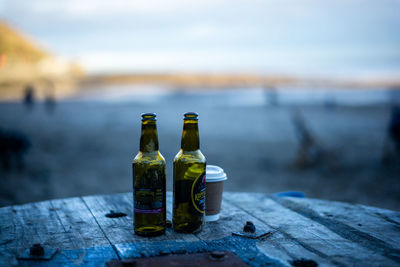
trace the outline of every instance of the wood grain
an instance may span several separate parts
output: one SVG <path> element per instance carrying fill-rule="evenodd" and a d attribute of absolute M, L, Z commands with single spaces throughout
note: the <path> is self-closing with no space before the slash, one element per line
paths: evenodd
<path fill-rule="evenodd" d="M 373 264 L 380 265 L 396 265 L 397 260 L 396 255 L 389 255 L 380 249 L 375 250 L 364 246 L 358 243 L 354 240 L 345 238 L 343 232 L 335 232 L 338 228 L 329 227 L 325 224 L 321 224 L 320 217 L 309 218 L 311 217 L 298 212 L 302 207 L 290 209 L 280 204 L 278 199 L 260 194 L 252 194 L 234 193 L 227 195 L 228 200 L 250 214 L 251 214 L 281 233 L 289 240 L 299 244 L 309 251 L 325 259 L 329 259 L 333 264 L 344 266 L 352 265 L 356 262 L 361 265 L 367 266 L 371 264 L 371 257 L 375 258 Z M 283 201 L 287 198 L 279 198 Z"/>
<path fill-rule="evenodd" d="M 233 251 L 251 266 L 259 266 L 262 262 L 274 266 L 290 266 L 293 261 L 301 259 L 313 260 L 321 266 L 396 266 L 400 264 L 400 213 L 366 206 L 312 199 L 281 198 L 259 193 L 224 193 L 220 220 L 207 223 L 203 231 L 197 234 L 179 234 L 168 228 L 164 236 L 149 238 L 136 236 L 133 230 L 132 193 L 125 193 L 101 196 L 91 196 L 54 200 L 0 208 L 0 266 L 26 265 L 51 266 L 57 265 L 74 266 L 103 266 L 107 260 L 158 255 L 168 253 L 188 253 L 223 249 Z M 47 248 L 55 248 L 59 251 L 50 262 L 17 261 L 16 257 L 37 241 Z M 259 232 L 271 232 L 272 234 L 259 240 L 253 240 L 232 236 L 232 232 L 240 232 L 247 220 L 253 222 Z M 172 192 L 167 193 L 167 218 L 172 219 Z M 112 210 L 127 213 L 125 217 L 109 218 L 104 215 Z"/>
<path fill-rule="evenodd" d="M 394 212 L 390 212 L 380 209 L 367 207 L 359 205 L 353 205 L 346 203 L 327 201 L 315 199 L 302 199 L 288 198 L 283 200 L 277 201 L 293 209 L 301 210 L 300 212 L 315 220 L 316 216 L 319 218 L 326 218 L 327 224 L 329 220 L 335 225 L 331 228 L 344 224 L 346 226 L 340 226 L 343 228 L 348 228 L 347 230 L 358 235 L 355 240 L 357 242 L 363 242 L 366 238 L 370 243 L 372 239 L 380 248 L 386 247 L 390 249 L 400 250 L 400 224 L 396 223 L 398 213 Z M 322 223 L 322 219 L 319 219 Z"/>

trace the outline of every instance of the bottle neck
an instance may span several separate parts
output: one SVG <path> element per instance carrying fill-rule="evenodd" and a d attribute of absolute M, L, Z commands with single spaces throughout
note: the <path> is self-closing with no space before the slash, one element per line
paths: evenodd
<path fill-rule="evenodd" d="M 140 151 L 145 153 L 148 152 L 154 152 L 159 150 L 158 136 L 157 132 L 156 121 L 154 120 L 144 120 L 146 121 L 142 121 L 142 125 L 140 143 Z"/>
<path fill-rule="evenodd" d="M 198 121 L 196 120 L 184 120 L 183 132 L 182 134 L 181 149 L 185 151 L 193 151 L 198 150 L 200 146 L 199 142 Z"/>

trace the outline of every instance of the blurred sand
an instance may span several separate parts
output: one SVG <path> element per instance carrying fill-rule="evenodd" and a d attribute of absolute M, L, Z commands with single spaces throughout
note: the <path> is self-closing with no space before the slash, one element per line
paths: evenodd
<path fill-rule="evenodd" d="M 21 103 L 6 102 L 0 103 L 0 128 L 22 131 L 32 141 L 32 148 L 26 156 L 26 169 L 8 172 L 0 171 L 0 206 L 57 198 L 95 194 L 105 194 L 132 191 L 131 161 L 138 151 L 140 132 L 140 113 L 145 112 L 157 112 L 160 148 L 167 161 L 168 189 L 172 189 L 172 159 L 179 149 L 182 127 L 182 114 L 187 111 L 197 111 L 200 115 L 200 126 L 201 148 L 209 163 L 224 168 L 229 178 L 225 186 L 225 191 L 275 192 L 293 190 L 303 191 L 309 197 L 353 202 L 399 210 L 400 196 L 400 166 L 383 167 L 379 164 L 390 114 L 390 105 L 384 101 L 373 104 L 364 103 L 358 104 L 334 105 L 316 101 L 312 103 L 278 99 L 278 105 L 270 104 L 270 94 L 260 89 L 201 93 L 167 92 L 146 86 L 141 94 L 124 94 L 121 88 L 110 93 L 100 90 L 81 95 L 73 99 L 58 102 L 53 113 L 48 113 L 42 103 L 36 104 L 30 112 Z M 298 144 L 291 118 L 293 108 L 298 108 L 302 113 L 310 129 L 324 148 L 336 155 L 337 161 L 333 164 L 327 164 L 304 170 L 294 169 L 293 164 Z M 365 93 L 350 95 L 357 103 Z"/>

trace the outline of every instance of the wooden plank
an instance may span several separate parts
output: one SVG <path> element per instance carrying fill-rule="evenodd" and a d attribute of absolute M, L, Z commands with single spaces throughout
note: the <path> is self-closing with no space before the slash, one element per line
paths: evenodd
<path fill-rule="evenodd" d="M 394 224 L 398 226 L 400 226 L 400 213 L 399 211 L 395 211 L 378 208 L 370 206 L 360 205 L 361 204 L 357 204 L 353 206 L 355 206 L 371 214 L 373 214 L 381 218 L 386 221 Z"/>
<path fill-rule="evenodd" d="M 202 240 L 213 240 L 225 237 L 231 236 L 233 232 L 240 232 L 247 221 L 253 222 L 259 232 L 269 232 L 273 233 L 269 236 L 256 241 L 255 246 L 268 257 L 275 260 L 283 265 L 290 266 L 292 261 L 304 258 L 313 260 L 319 264 L 328 265 L 332 263 L 330 261 L 306 249 L 299 244 L 294 242 L 262 221 L 234 205 L 230 201 L 230 195 L 233 193 L 226 192 L 224 193 L 220 219 L 216 222 L 207 223 L 207 226 L 204 231 L 198 234 L 198 237 Z"/>
<path fill-rule="evenodd" d="M 302 206 L 301 208 L 304 213 L 308 213 L 313 216 L 325 217 L 334 219 L 336 225 L 337 221 L 350 227 L 352 227 L 348 230 L 354 233 L 361 232 L 364 239 L 371 240 L 371 237 L 377 239 L 387 244 L 384 246 L 399 250 L 400 248 L 400 224 L 396 223 L 396 219 L 400 213 L 374 208 L 370 208 L 358 205 L 353 205 L 346 203 L 312 199 L 287 198 L 283 201 L 295 209 L 297 207 L 289 202 L 292 202 Z M 312 214 L 305 209 L 313 210 Z M 390 215 L 389 220 L 387 217 L 388 213 Z"/>
<path fill-rule="evenodd" d="M 367 249 L 352 241 L 344 238 L 325 226 L 315 221 L 281 205 L 274 200 L 264 195 L 256 194 L 234 193 L 226 196 L 230 202 L 257 218 L 285 236 L 288 240 L 301 245 L 306 249 L 319 256 L 330 261 L 334 264 L 343 266 L 352 265 L 356 263 L 361 266 L 365 266 L 373 264 L 380 265 L 387 265 L 391 266 L 396 265 L 396 258 L 388 258 L 384 256 L 378 251 Z"/>
<path fill-rule="evenodd" d="M 16 227 L 14 222 L 14 218 L 16 211 L 12 206 L 0 208 L 0 266 L 16 266 L 18 263 L 15 256 L 17 252 L 17 242 L 18 242 L 15 229 Z"/>
<path fill-rule="evenodd" d="M 45 202 L 40 202 L 18 206 L 13 206 L 14 215 L 11 219 L 14 225 L 14 229 L 12 235 L 15 241 L 10 246 L 16 249 L 18 253 L 22 252 L 33 244 L 36 243 L 40 243 L 46 247 L 55 248 L 69 248 L 72 244 L 70 235 L 66 234 L 64 227 L 60 222 L 50 202 L 44 201 Z"/>
<path fill-rule="evenodd" d="M 36 262 L 21 260 L 16 260 L 17 255 L 20 255 L 34 243 L 40 243 L 46 248 L 59 249 L 53 260 L 61 265 L 75 265 L 76 261 L 83 261 L 94 258 L 94 252 L 78 251 L 68 253 L 64 250 L 74 248 L 79 248 L 95 244 L 87 241 L 91 238 L 91 234 L 96 228 L 100 231 L 99 227 L 95 225 L 90 225 L 91 232 L 85 235 L 77 233 L 87 231 L 87 227 L 77 219 L 76 215 L 81 213 L 82 220 L 90 221 L 88 210 L 84 207 L 78 205 L 76 199 L 71 199 L 67 200 L 60 200 L 54 201 L 55 205 L 49 201 L 35 203 L 3 208 L 0 210 L 1 226 L 1 239 L 2 244 L 0 254 L 0 261 L 2 266 L 8 266 L 17 264 L 21 266 L 30 266 L 46 264 L 42 262 Z M 111 250 L 108 254 L 111 258 L 117 258 L 116 254 L 107 241 L 101 244 L 109 245 L 102 250 Z M 82 215 L 86 209 L 86 216 Z M 103 234 L 102 241 L 106 240 Z M 99 238 L 94 242 L 100 242 Z M 100 255 L 106 255 L 105 252 Z"/>
<path fill-rule="evenodd" d="M 148 238 L 135 235 L 133 227 L 133 197 L 131 192 L 121 194 L 102 196 L 94 196 L 84 197 L 83 199 L 97 221 L 101 228 L 116 250 L 120 258 L 128 258 L 134 256 L 137 247 L 131 244 L 146 243 L 150 243 L 170 240 L 174 240 L 182 242 L 191 242 L 200 240 L 194 234 L 186 234 L 176 233 L 171 229 L 167 229 L 166 234 L 161 236 Z M 167 219 L 171 220 L 172 214 L 172 192 L 167 192 Z M 111 210 L 127 213 L 127 216 L 118 218 L 108 218 L 104 215 Z"/>
<path fill-rule="evenodd" d="M 105 266 L 105 263 L 111 259 L 116 259 L 115 255 L 115 251 L 109 246 L 105 247 L 100 247 L 88 248 L 73 250 L 64 250 L 60 251 L 49 261 L 44 261 L 18 260 L 18 266 L 25 266 L 34 267 L 36 266 L 41 267 L 47 267 L 62 266 L 66 267 L 87 266 Z"/>
<path fill-rule="evenodd" d="M 110 243 L 104 234 L 84 202 L 83 202 L 81 198 L 69 198 L 67 199 L 59 199 L 50 201 L 52 207 L 60 223 L 64 229 L 64 233 L 71 238 L 70 242 L 67 244 L 60 244 L 62 249 L 76 249 L 110 245 Z"/>
<path fill-rule="evenodd" d="M 100 206 L 124 212 L 129 215 L 124 219 L 119 217 L 116 223 L 120 222 L 120 225 L 114 225 L 114 228 L 118 229 L 119 233 L 114 236 L 124 235 L 128 237 L 124 239 L 125 245 L 120 239 L 114 240 L 108 235 L 110 240 L 115 243 L 116 247 L 122 258 L 145 256 L 152 256 L 157 255 L 161 251 L 170 253 L 177 250 L 192 251 L 198 252 L 199 247 L 204 247 L 204 243 L 195 242 L 199 239 L 205 241 L 216 240 L 222 238 L 232 236 L 232 231 L 241 231 L 243 224 L 247 220 L 253 220 L 257 225 L 258 229 L 267 231 L 272 230 L 268 227 L 263 227 L 265 224 L 250 216 L 234 206 L 224 202 L 222 211 L 221 218 L 218 222 L 207 223 L 203 231 L 195 236 L 199 238 L 192 238 L 193 235 L 171 233 L 168 229 L 166 237 L 171 234 L 168 238 L 143 238 L 134 236 L 132 226 L 132 197 L 130 193 L 120 195 L 123 199 L 116 199 L 112 196 L 106 196 L 98 198 L 90 197 L 84 198 L 91 210 L 97 209 L 93 213 L 96 217 L 103 216 L 98 220 L 107 234 L 110 228 L 109 219 L 104 217 L 104 213 L 109 211 L 103 208 L 99 209 Z M 168 191 L 167 198 L 167 206 L 169 207 L 167 217 L 171 219 L 172 193 Z M 141 242 L 149 242 L 150 240 L 152 244 L 142 245 Z M 286 263 L 296 258 L 291 256 Z M 320 262 L 325 262 L 321 259 L 315 257 Z M 167 243 L 159 241 L 166 241 L 171 240 Z M 281 248 L 275 248 L 276 252 Z M 103 226 L 101 221 L 105 221 Z M 213 246 L 207 246 L 210 248 Z"/>
<path fill-rule="evenodd" d="M 15 247 L 15 243 L 17 242 L 15 229 L 14 218 L 16 211 L 13 207 L 9 206 L 10 207 L 4 207 L 0 208 L 0 247 L 3 248 L 10 248 Z"/>
<path fill-rule="evenodd" d="M 132 193 L 124 193 L 122 194 L 99 196 L 95 196 L 83 197 L 83 199 L 111 243 L 118 248 L 120 244 L 134 243 L 139 242 L 152 242 L 170 240 L 193 241 L 198 241 L 199 239 L 195 236 L 191 234 L 181 234 L 173 232 L 172 229 L 167 229 L 166 234 L 161 236 L 149 238 L 139 236 L 134 234 L 133 223 L 133 204 Z M 118 218 L 108 218 L 104 215 L 111 210 L 127 213 L 127 216 Z M 171 204 L 168 204 L 167 218 L 171 218 Z M 169 193 L 169 198 L 172 196 Z"/>
<path fill-rule="evenodd" d="M 279 233 L 274 233 L 271 238 L 260 240 L 252 240 L 253 244 L 247 239 L 240 238 L 232 239 L 232 231 L 240 231 L 246 221 L 251 220 L 256 225 L 259 230 L 269 231 L 272 229 L 264 223 L 240 209 L 230 204 L 228 201 L 224 200 L 222 206 L 222 211 L 220 221 L 207 223 L 204 231 L 195 235 L 203 242 L 197 242 L 193 241 L 189 242 L 171 241 L 155 241 L 150 244 L 141 242 L 117 245 L 118 250 L 123 258 L 136 257 L 146 257 L 159 255 L 161 253 L 173 253 L 181 251 L 189 253 L 191 252 L 208 251 L 215 249 L 233 249 L 247 245 L 267 256 L 266 261 L 283 266 L 289 266 L 291 261 L 305 257 L 314 260 L 320 264 L 324 264 L 328 265 L 332 263 L 308 251 L 301 246 L 293 244 L 293 242 L 285 242 L 285 238 Z"/>
<path fill-rule="evenodd" d="M 153 238 L 136 237 L 133 232 L 132 205 L 132 193 L 114 195 L 54 200 L 11 207 L 0 208 L 0 266 L 9 266 L 17 264 L 23 266 L 48 266 L 60 265 L 71 266 L 104 265 L 105 261 L 118 258 L 117 253 L 123 258 L 134 256 L 148 256 L 166 253 L 194 252 L 227 249 L 236 250 L 250 265 L 255 266 L 263 261 L 275 266 L 289 266 L 293 260 L 304 258 L 313 260 L 322 265 L 377 265 L 394 266 L 399 264 L 400 213 L 365 206 L 310 199 L 275 198 L 262 194 L 224 193 L 221 217 L 219 221 L 207 223 L 203 231 L 195 235 L 174 233 L 172 229 L 168 229 L 166 235 Z M 25 261 L 16 262 L 15 256 L 31 246 L 36 241 L 48 247 L 61 249 L 51 262 L 36 263 Z M 259 230 L 272 231 L 272 235 L 261 240 L 249 240 L 231 236 L 232 232 L 241 230 L 245 222 L 251 220 Z M 126 212 L 127 217 L 111 219 L 103 216 L 111 210 Z M 172 194 L 170 191 L 167 195 L 167 218 L 171 220 Z"/>
<path fill-rule="evenodd" d="M 55 257 L 50 262 L 56 265 L 75 266 L 83 265 L 86 266 L 104 266 L 106 261 L 113 259 L 119 259 L 117 252 L 105 235 L 88 208 L 85 203 L 81 198 L 77 197 L 76 198 L 62 199 L 48 201 L 51 203 L 52 209 L 57 216 L 58 220 L 65 230 L 64 235 L 69 237 L 71 243 L 65 244 L 60 244 L 61 251 L 55 255 Z M 49 264 L 50 267 L 55 265 Z"/>
<path fill-rule="evenodd" d="M 257 249 L 255 240 L 248 239 L 244 239 L 235 236 L 231 236 L 216 240 L 186 242 L 173 240 L 173 241 L 144 242 L 140 242 L 126 245 L 124 253 L 125 257 L 130 258 L 137 258 L 157 256 L 169 254 L 182 254 L 201 253 L 215 251 L 228 250 L 233 252 L 237 255 L 250 266 L 275 266 L 279 267 L 286 266 L 279 262 L 266 256 Z"/>
<path fill-rule="evenodd" d="M 202 240 L 213 240 L 220 239 L 225 237 L 232 236 L 232 232 L 242 232 L 244 224 L 248 221 L 252 221 L 256 226 L 258 230 L 264 232 L 268 232 L 273 231 L 273 229 L 257 219 L 250 215 L 245 213 L 241 210 L 229 203 L 229 199 L 223 198 L 221 209 L 221 215 L 219 220 L 214 222 L 208 222 L 202 232 L 198 233 L 197 236 Z M 230 193 L 225 193 L 226 195 Z"/>
<path fill-rule="evenodd" d="M 113 245 L 120 243 L 126 243 L 135 242 L 135 237 L 133 232 L 132 221 L 132 202 L 126 198 L 126 194 L 117 194 L 113 195 L 99 196 L 95 196 L 81 197 L 87 206 L 90 210 L 102 230 Z M 113 218 L 109 218 L 104 216 L 112 210 L 125 213 L 128 215 L 125 217 Z"/>
<path fill-rule="evenodd" d="M 312 208 L 302 205 L 291 200 L 293 198 L 280 198 L 274 197 L 273 200 L 287 208 L 305 217 L 309 218 L 318 223 L 322 225 L 344 238 L 358 244 L 363 247 L 370 250 L 378 253 L 382 255 L 395 261 L 400 263 L 400 250 L 395 248 L 391 245 L 384 241 L 374 237 L 369 233 L 364 232 L 360 231 L 355 228 L 332 217 L 325 216 L 321 216 Z M 384 230 L 384 226 L 383 226 L 381 230 Z M 368 219 L 365 216 L 364 219 Z"/>
<path fill-rule="evenodd" d="M 18 266 L 18 262 L 15 256 L 15 253 L 10 249 L 0 246 L 0 266 L 4 267 L 13 266 Z"/>

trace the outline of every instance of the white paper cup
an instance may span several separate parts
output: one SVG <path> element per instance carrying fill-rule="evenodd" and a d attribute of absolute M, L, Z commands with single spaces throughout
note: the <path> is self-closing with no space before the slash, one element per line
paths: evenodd
<path fill-rule="evenodd" d="M 224 181 L 227 180 L 227 176 L 223 169 L 217 166 L 213 165 L 207 165 L 206 168 L 206 222 L 214 221 L 218 220 L 220 216 L 221 204 L 222 200 L 223 190 Z"/>

